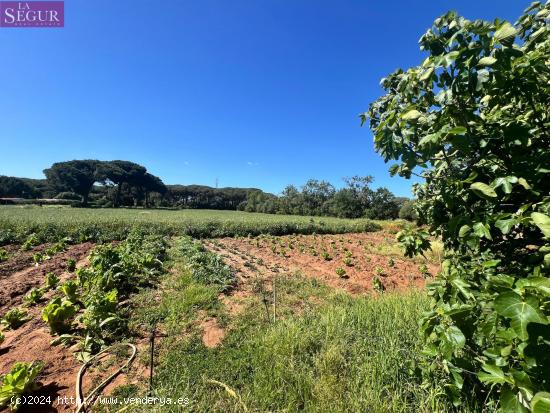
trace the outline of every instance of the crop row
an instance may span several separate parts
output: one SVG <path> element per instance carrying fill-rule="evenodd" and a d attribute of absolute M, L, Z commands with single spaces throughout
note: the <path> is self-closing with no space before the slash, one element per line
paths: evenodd
<path fill-rule="evenodd" d="M 54 339 L 51 345 L 78 345 L 77 358 L 84 362 L 107 346 L 129 335 L 126 303 L 129 296 L 141 288 L 153 285 L 163 270 L 163 261 L 166 248 L 166 243 L 162 236 L 152 236 L 135 231 L 128 236 L 127 240 L 117 245 L 105 244 L 97 246 L 90 255 L 90 264 L 86 267 L 75 269 L 74 263 L 68 263 L 67 268 L 75 271 L 75 278 L 60 284 L 60 277 L 54 273 L 47 274 L 42 287 L 32 289 L 23 300 L 26 307 L 34 306 L 42 302 L 44 294 L 53 290 L 52 298 L 43 308 L 41 314 L 42 320 L 47 324 Z M 37 361 L 33 363 L 16 363 L 8 374 L 0 378 L 2 390 L 0 396 L 0 407 L 10 404 L 13 411 L 19 407 L 13 402 L 22 394 L 36 390 L 35 380 L 43 365 Z M 24 307 L 14 307 L 4 314 L 1 320 L 4 329 L 17 329 L 30 320 L 28 312 Z M 0 346 L 4 334 L 0 332 Z"/>
<path fill-rule="evenodd" d="M 121 210 L 96 210 L 61 208 L 34 208 L 0 207 L 0 245 L 25 242 L 33 233 L 39 243 L 50 242 L 69 236 L 77 242 L 123 240 L 136 228 L 144 233 L 172 236 L 188 235 L 197 238 L 206 238 L 268 234 L 275 235 L 300 234 L 326 234 L 375 231 L 380 229 L 379 225 L 369 220 L 357 219 L 317 218 L 261 214 L 227 211 L 157 211 Z"/>

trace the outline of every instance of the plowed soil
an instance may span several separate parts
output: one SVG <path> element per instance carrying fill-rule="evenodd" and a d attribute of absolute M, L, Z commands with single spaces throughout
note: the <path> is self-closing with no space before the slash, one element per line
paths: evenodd
<path fill-rule="evenodd" d="M 0 346 L 0 374 L 7 374 L 15 362 L 31 362 L 37 360 L 45 361 L 45 367 L 38 380 L 44 385 L 38 395 L 50 397 L 53 403 L 39 406 L 22 406 L 18 411 L 26 412 L 74 411 L 75 405 L 70 403 L 65 405 L 58 404 L 58 396 L 74 397 L 75 391 L 75 379 L 80 363 L 75 359 L 73 350 L 61 346 L 53 347 L 49 344 L 53 338 L 50 333 L 48 328 L 41 319 L 41 313 L 44 306 L 55 292 L 51 291 L 44 295 L 43 300 L 38 305 L 23 308 L 28 312 L 28 321 L 16 330 L 4 330 L 5 340 Z M 20 252 L 13 248 L 7 261 L 2 263 L 0 281 L 0 316 L 10 309 L 14 307 L 23 305 L 23 297 L 32 288 L 41 286 L 44 282 L 45 275 L 49 272 L 54 272 L 59 276 L 62 283 L 74 275 L 66 271 L 66 261 L 71 258 L 77 261 L 77 268 L 87 264 L 87 256 L 93 246 L 90 242 L 78 245 L 70 246 L 64 251 L 38 265 L 32 264 L 32 256 L 35 252 L 43 250 L 47 246 L 42 246 L 27 252 Z"/>
<path fill-rule="evenodd" d="M 204 244 L 212 251 L 222 255 L 227 263 L 237 271 L 241 286 L 238 290 L 246 289 L 247 279 L 259 276 L 269 278 L 278 273 L 292 274 L 298 272 L 302 275 L 315 278 L 330 286 L 354 294 L 367 294 L 374 290 L 374 278 L 378 278 L 386 290 L 392 290 L 410 288 L 422 288 L 425 284 L 426 277 L 435 275 L 439 267 L 432 263 L 426 262 L 428 274 L 421 272 L 419 263 L 403 257 L 395 248 L 394 235 L 382 232 L 338 235 L 313 235 L 249 238 L 226 238 L 208 241 Z M 346 273 L 346 278 L 339 277 L 336 268 L 342 268 Z M 325 251 L 329 256 L 323 257 Z M 234 294 L 243 293 L 238 291 Z"/>

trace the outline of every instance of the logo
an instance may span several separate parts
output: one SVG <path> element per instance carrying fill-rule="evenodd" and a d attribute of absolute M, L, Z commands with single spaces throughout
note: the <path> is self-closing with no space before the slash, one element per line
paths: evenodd
<path fill-rule="evenodd" d="M 64 27 L 64 1 L 0 1 L 0 27 L 22 27 L 20 28 L 31 27 L 54 28 Z"/>

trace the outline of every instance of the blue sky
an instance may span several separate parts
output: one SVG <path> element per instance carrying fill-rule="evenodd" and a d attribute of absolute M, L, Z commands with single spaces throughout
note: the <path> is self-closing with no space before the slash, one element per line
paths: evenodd
<path fill-rule="evenodd" d="M 320 0 L 160 0 L 65 0 L 65 29 L 0 29 L 0 174 L 41 178 L 43 169 L 57 161 L 73 159 L 128 159 L 142 164 L 167 183 L 214 185 L 217 177 L 221 186 L 257 187 L 278 194 L 288 183 L 301 184 L 311 177 L 341 184 L 341 176 L 374 175 L 376 186 L 386 186 L 398 195 L 410 195 L 411 181 L 388 176 L 387 167 L 373 149 L 372 136 L 367 127 L 360 128 L 357 115 L 381 94 L 380 79 L 397 68 L 416 65 L 424 58 L 416 42 L 435 18 L 452 8 L 469 19 L 499 17 L 514 21 L 530 1 L 434 0 L 430 1 Z"/>

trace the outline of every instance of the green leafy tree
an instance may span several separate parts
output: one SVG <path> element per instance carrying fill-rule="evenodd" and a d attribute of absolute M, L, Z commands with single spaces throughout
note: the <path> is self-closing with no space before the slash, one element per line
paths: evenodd
<path fill-rule="evenodd" d="M 20 178 L 4 176 L 0 176 L 0 197 L 10 197 L 31 198 L 36 196 L 36 191 L 24 180 Z"/>
<path fill-rule="evenodd" d="M 54 163 L 49 169 L 43 170 L 51 186 L 61 191 L 68 191 L 73 192 L 81 196 L 83 206 L 87 205 L 89 195 L 93 187 L 94 183 L 100 180 L 98 173 L 98 166 L 100 162 L 96 160 L 75 160 L 71 161 Z"/>
<path fill-rule="evenodd" d="M 421 49 L 429 54 L 420 66 L 394 72 L 381 82 L 386 94 L 372 104 L 362 120 L 369 119 L 375 138 L 375 148 L 387 161 L 396 160 L 389 172 L 405 177 L 418 173 L 425 182 L 415 186 L 420 218 L 426 221 L 432 235 L 440 236 L 444 244 L 446 257 L 436 281 L 428 287 L 433 301 L 432 308 L 421 323 L 431 364 L 424 369 L 427 377 L 445 372 L 447 377 L 444 385 L 455 404 L 474 399 L 496 403 L 506 412 L 546 412 L 550 403 L 550 299 L 550 122 L 549 118 L 550 74 L 549 6 L 536 1 L 514 24 L 504 21 L 470 21 L 451 12 L 439 18 L 420 40 Z M 426 243 L 408 242 L 408 249 L 422 250 Z M 415 240 L 411 234 L 402 239 Z"/>
<path fill-rule="evenodd" d="M 371 193 L 369 205 L 365 213 L 365 217 L 373 219 L 392 219 L 397 218 L 399 211 L 399 206 L 395 197 L 387 188 L 381 187 Z"/>
<path fill-rule="evenodd" d="M 414 205 L 414 201 L 410 200 L 406 200 L 408 201 L 404 201 L 399 210 L 399 211 L 398 215 L 400 219 L 404 219 L 410 221 L 416 221 L 418 217 L 417 213 L 416 213 Z"/>

